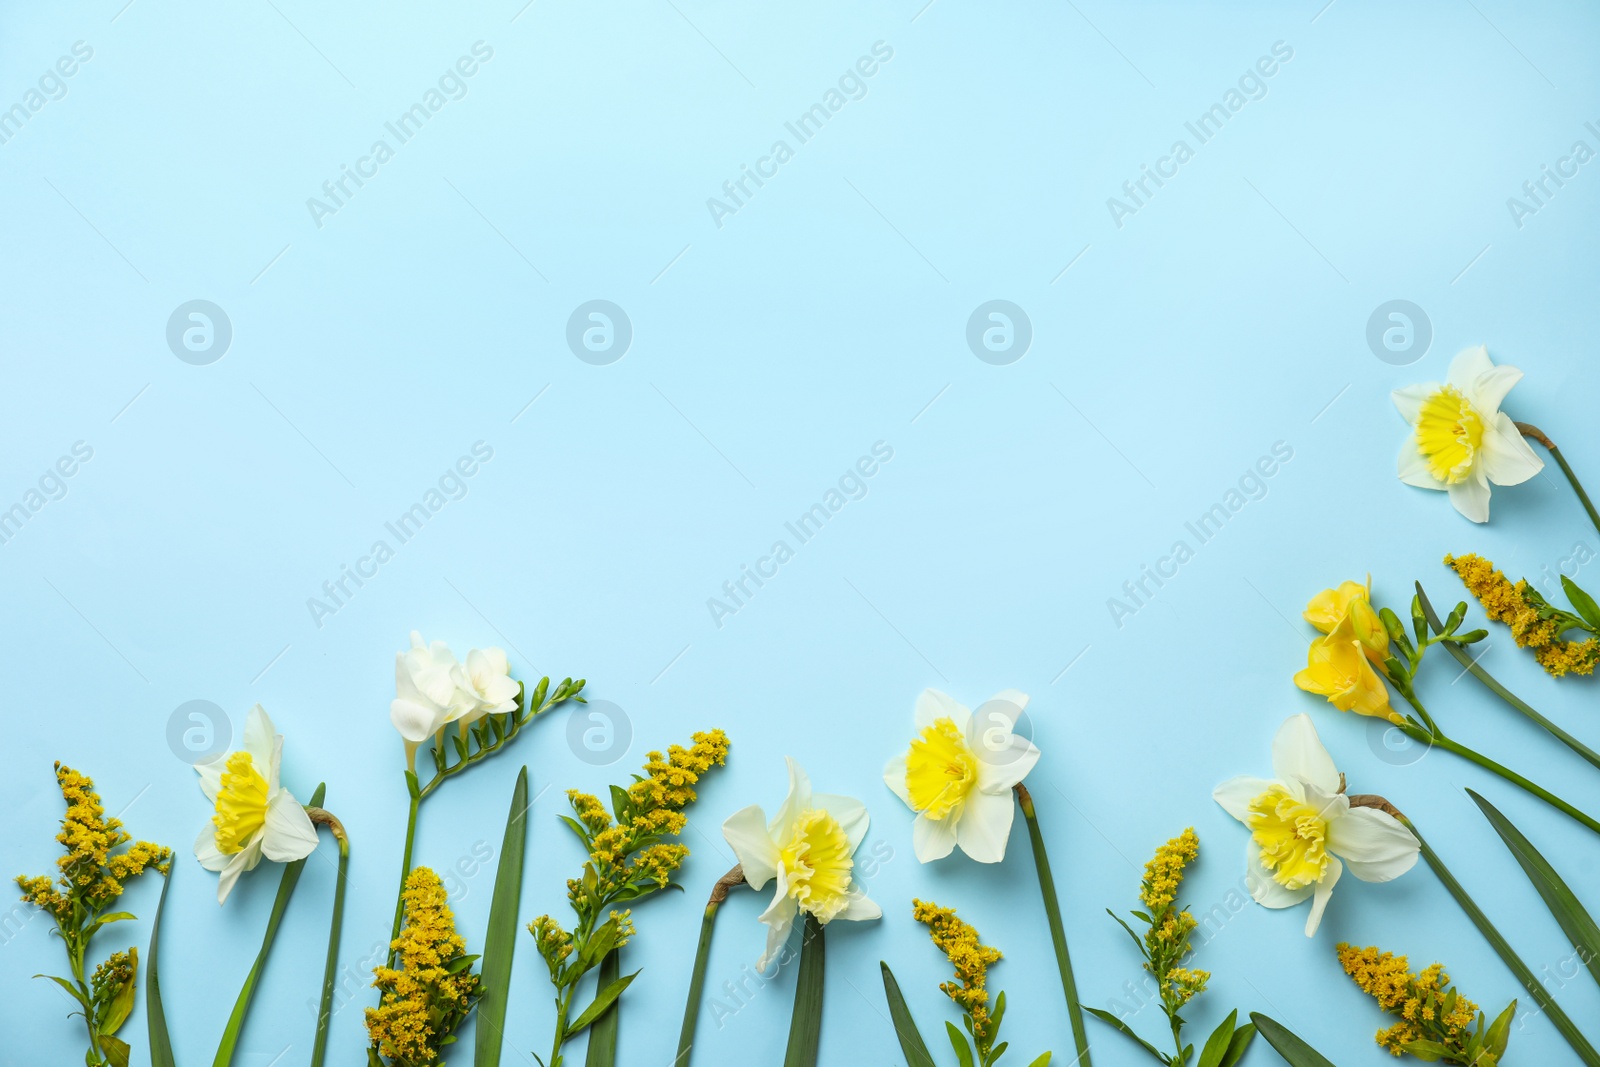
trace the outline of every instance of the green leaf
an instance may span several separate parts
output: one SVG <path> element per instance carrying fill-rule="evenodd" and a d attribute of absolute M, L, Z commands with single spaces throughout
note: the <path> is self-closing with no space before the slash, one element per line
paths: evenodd
<path fill-rule="evenodd" d="M 1498 1059 L 1503 1057 L 1509 1038 L 1509 1028 L 1515 1017 L 1517 1001 L 1513 999 L 1488 1029 L 1485 1040 L 1488 1051 Z"/>
<path fill-rule="evenodd" d="M 1256 1034 L 1257 1030 L 1253 1024 L 1245 1024 L 1234 1031 L 1228 1050 L 1221 1061 L 1220 1067 L 1234 1067 L 1245 1054 Z"/>
<path fill-rule="evenodd" d="M 478 1024 L 475 1032 L 474 1067 L 499 1067 L 518 924 L 517 910 L 521 895 L 527 839 L 528 769 L 524 765 L 516 778 L 505 828 L 485 935 L 480 987 L 483 993 L 477 1004 Z"/>
<path fill-rule="evenodd" d="M 808 913 L 805 923 L 793 1011 L 783 1067 L 817 1067 L 823 1007 L 823 990 L 826 958 L 825 941 L 825 927 Z"/>
<path fill-rule="evenodd" d="M 618 822 L 622 822 L 631 805 L 631 799 L 626 789 L 614 784 L 609 786 L 612 803 L 612 814 Z"/>
<path fill-rule="evenodd" d="M 1580 615 L 1592 630 L 1600 630 L 1600 607 L 1590 595 L 1564 574 L 1561 577 L 1563 589 L 1576 612 Z"/>
<path fill-rule="evenodd" d="M 576 835 L 586 851 L 590 849 L 590 843 L 587 829 L 574 818 L 564 815 L 557 815 L 558 819 Z"/>
<path fill-rule="evenodd" d="M 138 956 L 136 948 L 129 947 L 128 953 L 130 964 L 130 972 L 128 978 L 116 989 L 111 998 L 100 1006 L 99 1016 L 96 1021 L 98 1031 L 103 1037 L 113 1035 L 119 1030 L 131 1012 L 135 997 L 138 968 Z"/>
<path fill-rule="evenodd" d="M 1332 1063 L 1292 1032 L 1271 1018 L 1259 1013 L 1251 1012 L 1251 1019 L 1260 1034 L 1291 1067 L 1335 1067 Z"/>
<path fill-rule="evenodd" d="M 48 978 L 65 990 L 83 1007 L 86 1012 L 90 1009 L 90 1005 L 86 998 L 75 985 L 65 979 L 56 976 L 40 974 L 35 974 L 33 978 Z"/>
<path fill-rule="evenodd" d="M 1417 1058 L 1429 1062 L 1436 1062 L 1450 1054 L 1450 1048 L 1440 1042 L 1425 1040 L 1417 1040 L 1404 1043 L 1401 1047 L 1404 1051 Z"/>
<path fill-rule="evenodd" d="M 1088 1040 L 1061 915 L 1059 898 L 1054 882 L 1044 838 L 1038 822 L 1031 794 L 1019 783 L 1014 789 L 1018 803 L 1026 821 L 1044 908 L 1056 957 L 1076 1053 L 1074 1064 L 1078 1067 L 1090 1067 Z"/>
<path fill-rule="evenodd" d="M 967 1039 L 955 1025 L 947 1020 L 945 1024 L 949 1040 L 959 1060 L 961 1067 L 974 1067 L 974 1058 Z"/>
<path fill-rule="evenodd" d="M 567 1028 L 567 1035 L 572 1036 L 582 1031 L 595 1021 L 621 994 L 636 977 L 639 972 L 619 978 L 607 985 L 601 987 L 594 1000 Z"/>
<path fill-rule="evenodd" d="M 1034 1060 L 1028 1067 L 1048 1067 L 1052 1057 L 1052 1053 L 1047 1051 Z"/>
<path fill-rule="evenodd" d="M 688 991 L 677 1051 L 672 1067 L 689 1067 L 702 999 L 716 914 L 719 909 L 719 902 L 713 901 L 707 904 L 703 917 L 700 936 Z"/>
<path fill-rule="evenodd" d="M 616 1060 L 620 1013 L 620 1003 L 614 1002 L 610 1008 L 602 1012 L 591 1025 L 585 1063 L 585 1067 L 614 1067 Z M 601 962 L 598 972 L 598 986 L 604 988 L 617 981 L 620 975 L 620 950 L 613 950 Z"/>
<path fill-rule="evenodd" d="M 1120 1019 L 1104 1010 L 1086 1006 L 1082 1009 L 1094 1017 L 1111 1026 L 1140 1045 L 1160 1062 L 1167 1063 L 1168 1057 L 1153 1045 L 1142 1038 L 1129 1026 Z"/>
<path fill-rule="evenodd" d="M 107 1059 L 107 1063 L 113 1067 L 128 1067 L 131 1049 L 128 1044 L 115 1037 L 103 1034 L 99 1041 Z"/>
<path fill-rule="evenodd" d="M 937 1067 L 916 1025 L 898 984 L 888 965 L 880 961 L 884 986 L 892 1020 L 901 1049 L 909 1067 Z"/>
<path fill-rule="evenodd" d="M 303 859 L 285 865 L 260 949 L 241 989 L 227 1023 L 213 1063 L 213 1067 L 228 1067 L 234 1055 L 252 999 L 291 896 L 307 861 Z M 308 801 L 308 806 L 320 807 L 325 796 L 325 786 L 319 785 Z"/>
<path fill-rule="evenodd" d="M 87 931 L 92 933 L 109 924 L 120 921 L 133 920 L 137 917 L 130 912 L 117 912 L 101 916 Z"/>
<path fill-rule="evenodd" d="M 175 1067 L 175 1061 L 167 1026 L 161 997 L 158 967 L 158 948 L 161 923 L 167 891 L 171 881 L 170 867 L 169 874 L 164 877 L 161 895 L 152 925 L 151 938 L 148 951 L 147 976 L 146 1012 L 149 1037 L 151 1067 Z"/>
<path fill-rule="evenodd" d="M 1600 983 L 1600 928 L 1562 878 L 1520 831 L 1482 796 L 1468 788 L 1468 793 L 1483 813 L 1524 871 L 1571 943 L 1578 950 L 1595 980 Z"/>
<path fill-rule="evenodd" d="M 1238 1011 L 1233 1011 L 1221 1022 L 1210 1035 L 1202 1049 L 1197 1067 L 1219 1067 L 1230 1046 Z"/>

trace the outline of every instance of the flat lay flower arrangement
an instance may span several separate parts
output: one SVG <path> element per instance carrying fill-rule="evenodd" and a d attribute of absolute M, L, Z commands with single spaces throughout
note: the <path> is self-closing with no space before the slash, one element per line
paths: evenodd
<path fill-rule="evenodd" d="M 471 649 L 464 658 L 414 632 L 395 660 L 389 790 L 408 815 L 393 874 L 394 913 L 361 1010 L 368 1067 L 531 1061 L 543 1067 L 605 1067 L 619 1062 L 619 1036 L 639 1000 L 683 1002 L 680 1033 L 651 1037 L 652 1063 L 711 1063 L 731 1053 L 704 1036 L 708 961 L 714 938 L 737 940 L 758 971 L 793 996 L 788 1029 L 735 1052 L 745 1062 L 814 1067 L 837 983 L 829 980 L 829 954 L 859 954 L 861 924 L 892 923 L 925 931 L 927 941 L 881 961 L 874 1003 L 906 1067 L 1083 1064 L 1116 1051 L 1172 1067 L 1231 1067 L 1244 1061 L 1314 1067 L 1332 1062 L 1262 1004 L 1210 1004 L 1214 962 L 1199 943 L 1185 881 L 1200 863 L 1233 866 L 1276 937 L 1314 939 L 1325 965 L 1292 980 L 1318 985 L 1330 1013 L 1386 1020 L 1373 1034 L 1372 1055 L 1482 1067 L 1515 1062 L 1518 1003 L 1531 1002 L 1577 1063 L 1600 1067 L 1596 1019 L 1575 1018 L 1501 931 L 1511 916 L 1486 913 L 1407 811 L 1403 780 L 1350 780 L 1318 728 L 1347 713 L 1480 769 L 1505 797 L 1518 790 L 1556 818 L 1600 835 L 1600 820 L 1573 802 L 1580 784 L 1499 760 L 1495 722 L 1465 721 L 1449 695 L 1423 703 L 1418 680 L 1444 672 L 1475 684 L 1598 771 L 1600 755 L 1483 669 L 1473 647 L 1503 633 L 1543 675 L 1582 686 L 1600 661 L 1600 605 L 1565 574 L 1560 604 L 1474 551 L 1470 525 L 1432 559 L 1467 595 L 1444 611 L 1411 576 L 1305 575 L 1305 664 L 1282 662 L 1284 716 L 1275 733 L 1239 745 L 1240 766 L 1219 768 L 1211 799 L 1238 827 L 1202 840 L 1193 827 L 1205 797 L 1161 797 L 1173 837 L 1124 844 L 1150 860 L 1124 900 L 1073 900 L 1055 880 L 1079 853 L 1058 797 L 1035 798 L 1026 781 L 1040 765 L 1085 754 L 1041 751 L 1026 728 L 1030 695 L 1005 687 L 974 707 L 931 687 L 884 714 L 903 724 L 903 744 L 883 754 L 882 780 L 846 780 L 830 765 L 764 767 L 771 788 L 732 811 L 703 811 L 700 790 L 737 756 L 737 723 L 656 740 L 639 768 L 600 796 L 566 787 L 560 816 L 532 806 L 530 776 L 545 778 L 536 740 L 546 718 L 587 702 L 585 679 L 517 678 L 503 649 Z M 260 704 L 246 712 L 240 747 L 195 766 L 192 848 L 136 840 L 82 767 L 54 764 L 63 806 L 54 872 L 16 876 L 23 902 L 50 920 L 67 960 L 37 962 L 74 1008 L 58 1025 L 64 1063 L 81 1042 L 88 1067 L 174 1066 L 171 1014 L 215 1036 L 214 1066 L 233 1063 L 265 971 L 289 972 L 319 1006 L 308 1026 L 311 1067 L 326 1063 L 352 854 L 380 849 L 337 816 L 341 786 L 303 780 L 314 723 L 281 711 L 287 734 Z M 1504 411 L 1521 372 L 1475 347 L 1455 357 L 1444 380 L 1397 388 L 1400 482 L 1436 492 L 1472 524 L 1489 522 L 1492 490 L 1528 482 L 1552 458 L 1597 532 L 1600 520 L 1577 475 L 1545 431 Z M 1435 878 L 1455 904 L 1461 937 L 1482 936 L 1521 990 L 1507 1005 L 1479 1002 L 1462 990 L 1505 983 L 1503 974 L 1456 974 L 1442 961 L 1412 962 L 1408 945 L 1329 944 L 1321 928 L 1335 890 L 1381 910 L 1390 882 Z M 1027 837 L 1028 883 L 1007 905 L 1027 909 L 1036 937 L 1001 946 L 979 932 L 987 903 L 928 873 L 919 894 L 894 900 L 870 895 L 859 865 L 873 818 L 904 824 L 919 864 L 998 872 L 1018 833 Z M 502 840 L 486 925 L 463 924 L 418 829 L 439 792 L 464 774 L 501 779 L 507 812 L 474 811 L 472 832 L 497 833 Z M 1600 929 L 1568 855 L 1548 855 L 1487 796 L 1465 790 L 1486 824 L 1476 831 L 1505 879 L 1525 878 L 1592 977 L 1600 983 Z M 217 920 L 165 910 L 167 882 L 212 877 L 224 921 L 262 932 L 254 963 L 174 958 L 161 949 L 163 927 Z M 1075 966 L 1067 943 L 1094 924 L 1111 924 L 1130 961 L 1147 976 L 1160 1012 L 1130 1018 L 1083 1004 L 1082 985 L 1101 984 L 1100 967 Z M 325 943 L 271 954 L 307 859 L 326 843 L 337 867 Z M 1011 1048 L 1006 988 L 1035 988 L 1049 974 L 1049 1007 L 1053 1048 Z M 171 1003 L 161 972 L 196 965 L 237 991 L 226 1015 Z M 673 914 L 701 916 L 693 952 L 685 935 L 675 974 L 630 964 L 630 945 L 673 935 Z M 684 878 L 686 858 L 717 831 L 738 863 L 709 885 Z M 152 877 L 166 880 L 147 924 L 119 906 L 126 886 Z M 565 908 L 526 915 L 522 891 L 530 879 L 564 881 Z M 279 888 L 266 916 L 237 905 L 241 882 L 275 877 Z M 730 895 L 758 897 L 760 931 L 718 923 Z M 913 1013 L 905 991 L 933 969 L 944 1013 Z M 539 1019 L 541 1047 L 506 1049 L 510 1016 Z M 1189 1023 L 1198 1003 L 1222 1020 L 1198 1030 Z M 537 959 L 534 980 L 512 968 L 517 951 Z M 148 1033 L 125 1026 L 142 995 Z M 525 763 L 493 758 L 514 747 Z M 776 713 L 761 728 L 789 728 Z"/>

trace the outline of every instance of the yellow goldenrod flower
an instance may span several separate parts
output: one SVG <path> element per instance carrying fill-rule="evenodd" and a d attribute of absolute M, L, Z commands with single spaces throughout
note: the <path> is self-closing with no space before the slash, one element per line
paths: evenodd
<path fill-rule="evenodd" d="M 1453 360 L 1444 383 L 1425 383 L 1396 390 L 1391 397 L 1413 432 L 1401 452 L 1398 467 L 1399 478 L 1410 485 L 1447 492 L 1458 512 L 1475 522 L 1488 521 L 1490 485 L 1516 485 L 1539 473 L 1543 464 L 1499 405 L 1523 374 L 1514 366 L 1493 364 L 1484 345 L 1462 351 Z"/>
<path fill-rule="evenodd" d="M 1563 632 L 1580 621 L 1554 608 L 1523 579 L 1513 583 L 1489 561 L 1472 553 L 1458 557 L 1447 555 L 1443 561 L 1455 570 L 1468 590 L 1482 606 L 1489 617 L 1508 626 L 1517 645 L 1533 650 L 1537 661 L 1551 676 L 1560 677 L 1568 673 L 1591 675 L 1600 661 L 1600 641 L 1592 636 L 1580 641 L 1566 641 Z"/>
<path fill-rule="evenodd" d="M 931 939 L 952 964 L 958 982 L 941 982 L 940 989 L 970 1017 L 973 1036 L 981 1053 L 988 1050 L 990 1031 L 989 995 L 987 989 L 987 968 L 1002 958 L 1000 950 L 982 944 L 975 928 L 958 918 L 955 911 L 933 903 L 913 899 L 913 918 L 929 927 Z"/>
<path fill-rule="evenodd" d="M 1212 797 L 1252 832 L 1247 854 L 1247 884 L 1255 901 L 1269 908 L 1288 908 L 1311 898 L 1312 904 L 1304 933 L 1314 935 L 1333 888 L 1346 867 L 1362 881 L 1383 882 L 1394 879 L 1415 865 L 1421 847 L 1412 832 L 1391 815 L 1374 807 L 1352 807 L 1344 792 L 1344 781 L 1319 738 L 1309 716 L 1301 713 L 1286 720 L 1273 741 L 1273 767 L 1277 781 L 1241 775 L 1218 786 Z"/>
<path fill-rule="evenodd" d="M 748 883 L 757 891 L 776 878 L 777 892 L 760 920 L 768 926 L 767 948 L 756 966 L 764 971 L 786 941 L 797 918 L 802 914 L 815 917 L 822 925 L 837 919 L 856 921 L 880 918 L 881 910 L 854 881 L 853 853 L 864 838 L 870 820 L 864 805 L 853 798 L 813 793 L 809 778 L 793 759 L 788 760 L 790 785 L 787 797 L 770 824 L 759 804 L 738 811 L 724 823 L 723 833 L 739 860 Z"/>
<path fill-rule="evenodd" d="M 1503 1052 L 1508 1027 L 1497 1021 L 1498 1034 L 1487 1032 L 1477 1004 L 1454 990 L 1441 964 L 1435 962 L 1418 974 L 1411 974 L 1407 958 L 1371 947 L 1360 948 L 1342 942 L 1335 948 L 1343 969 L 1363 991 L 1374 997 L 1382 1010 L 1401 1021 L 1376 1033 L 1376 1042 L 1397 1057 L 1409 1051 L 1411 1042 L 1426 1042 L 1429 1054 L 1419 1057 L 1466 1065 L 1493 1064 Z M 1500 1018 L 1508 1023 L 1516 1002 Z"/>
<path fill-rule="evenodd" d="M 373 985 L 382 991 L 379 1007 L 366 1009 L 366 1023 L 372 1047 L 394 1067 L 411 1067 L 438 1062 L 440 1048 L 469 1013 L 478 996 L 479 977 L 455 963 L 465 954 L 465 943 L 457 933 L 445 888 L 430 868 L 418 867 L 408 876 L 404 890 L 405 926 L 391 946 L 399 967 L 376 967 Z"/>
<path fill-rule="evenodd" d="M 1165 908 L 1175 900 L 1185 867 L 1198 857 L 1198 838 L 1192 827 L 1187 829 L 1178 837 L 1170 840 L 1158 849 L 1153 859 L 1146 864 L 1144 877 L 1141 886 L 1141 901 L 1152 914 Z"/>
<path fill-rule="evenodd" d="M 916 813 L 912 839 L 918 860 L 925 863 L 948 856 L 957 846 L 975 861 L 990 863 L 1002 861 L 1014 816 L 1012 790 L 1036 764 L 1041 753 L 1027 738 L 1013 731 L 1030 697 L 1013 689 L 1000 692 L 973 712 L 945 694 L 929 688 L 920 695 L 913 711 L 916 733 L 907 752 L 888 762 L 883 778 L 892 791 Z"/>

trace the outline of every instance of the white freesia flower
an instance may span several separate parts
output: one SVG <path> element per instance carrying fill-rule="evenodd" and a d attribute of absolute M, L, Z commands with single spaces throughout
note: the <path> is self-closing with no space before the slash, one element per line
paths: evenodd
<path fill-rule="evenodd" d="M 908 751 L 887 763 L 883 780 L 917 815 L 913 829 L 914 852 L 921 863 L 947 857 L 956 846 L 977 862 L 992 863 L 1003 860 L 1014 816 L 1012 790 L 1038 762 L 1040 751 L 1012 729 L 1030 697 L 1015 690 L 1003 690 L 979 707 L 976 714 L 943 693 L 928 688 L 917 698 L 913 721 L 918 732 Z"/>
<path fill-rule="evenodd" d="M 517 685 L 508 678 L 505 654 L 499 649 L 469 652 L 468 665 L 462 665 L 444 642 L 425 643 L 418 631 L 410 632 L 411 648 L 396 655 L 396 697 L 391 704 L 391 721 L 405 742 L 408 768 L 415 770 L 415 754 L 419 746 L 451 723 L 460 722 L 464 727 L 490 711 L 510 710 L 506 685 L 513 700 Z"/>
<path fill-rule="evenodd" d="M 1388 813 L 1370 806 L 1352 807 L 1344 791 L 1344 781 L 1318 736 L 1310 717 L 1302 712 L 1287 719 L 1273 741 L 1274 781 L 1241 775 L 1216 787 L 1213 798 L 1252 832 L 1247 848 L 1247 884 L 1255 901 L 1269 908 L 1288 908 L 1311 897 L 1312 903 L 1305 929 L 1306 937 L 1314 935 L 1333 889 L 1346 867 L 1360 880 L 1383 883 L 1404 874 L 1416 863 L 1420 844 L 1408 828 Z"/>
<path fill-rule="evenodd" d="M 304 808 L 279 781 L 283 738 L 259 703 L 248 713 L 243 749 L 196 766 L 202 790 L 216 809 L 211 823 L 195 842 L 195 855 L 204 868 L 219 873 L 218 904 L 224 902 L 241 874 L 256 867 L 263 857 L 284 864 L 306 858 L 317 846 L 317 832 Z"/>
<path fill-rule="evenodd" d="M 1543 464 L 1499 405 L 1523 375 L 1515 366 L 1493 364 L 1484 345 L 1459 352 L 1450 366 L 1445 383 L 1421 383 L 1394 391 L 1391 398 L 1414 432 L 1400 452 L 1398 478 L 1410 485 L 1447 492 L 1459 513 L 1477 523 L 1489 520 L 1490 483 L 1509 486 L 1522 483 L 1541 471 Z"/>
<path fill-rule="evenodd" d="M 517 682 L 511 678 L 506 653 L 497 646 L 482 650 L 472 649 L 468 653 L 464 670 L 468 690 L 476 699 L 479 706 L 458 720 L 464 726 L 487 714 L 498 714 L 515 710 L 519 687 Z"/>
<path fill-rule="evenodd" d="M 769 824 L 760 805 L 751 805 L 729 817 L 722 828 L 742 867 L 745 880 L 758 891 L 775 878 L 776 893 L 760 920 L 770 928 L 766 948 L 756 967 L 764 972 L 787 940 L 797 917 L 804 913 L 824 925 L 836 919 L 869 920 L 881 917 L 881 910 L 853 880 L 853 854 L 866 834 L 870 820 L 865 805 L 857 799 L 813 792 L 809 778 L 793 759 L 788 759 L 789 794 Z"/>

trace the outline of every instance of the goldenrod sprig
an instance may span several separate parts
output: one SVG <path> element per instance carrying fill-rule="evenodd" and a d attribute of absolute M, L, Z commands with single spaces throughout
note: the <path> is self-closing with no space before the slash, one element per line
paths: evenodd
<path fill-rule="evenodd" d="M 419 1067 L 440 1062 L 440 1049 L 456 1040 L 454 1032 L 468 1016 L 480 995 L 479 979 L 470 969 L 479 956 L 465 954 L 465 943 L 457 933 L 445 889 L 437 875 L 428 867 L 418 867 L 409 874 L 404 888 L 405 926 L 390 948 L 398 966 L 375 968 L 373 985 L 382 991 L 379 1007 L 366 1009 L 366 1023 L 371 1043 L 368 1053 L 369 1067 Z"/>
<path fill-rule="evenodd" d="M 581 979 L 635 936 L 630 908 L 622 907 L 671 885 L 673 875 L 690 853 L 685 845 L 664 840 L 681 832 L 688 820 L 683 810 L 696 799 L 695 785 L 711 768 L 725 764 L 730 742 L 721 729 L 694 734 L 691 748 L 673 745 L 666 754 L 650 752 L 643 771 L 628 787 L 612 786 L 610 810 L 599 798 L 573 789 L 566 794 L 575 815 L 561 817 L 589 853 L 580 877 L 568 880 L 568 899 L 578 921 L 570 930 L 547 914 L 527 925 L 556 990 L 556 1022 L 549 1059 L 539 1061 L 547 1067 L 561 1067 L 563 1045 L 611 1008 L 635 975 L 619 976 L 601 985 L 590 1005 L 574 1013 L 574 995 Z"/>
<path fill-rule="evenodd" d="M 913 900 L 913 917 L 928 927 L 934 944 L 946 955 L 954 970 L 957 981 L 941 983 L 940 988 L 962 1011 L 966 1038 L 952 1023 L 946 1022 L 947 1033 L 961 1063 L 988 1067 L 997 1062 L 1007 1049 L 1007 1042 L 996 1042 L 1006 1008 L 1005 992 L 997 993 L 991 1005 L 987 984 L 988 968 L 1002 959 L 1002 953 L 998 949 L 982 944 L 977 930 L 959 918 L 954 910 L 929 902 Z M 1047 1052 L 1033 1061 L 1032 1067 L 1045 1067 L 1052 1055 Z"/>
<path fill-rule="evenodd" d="M 1144 908 L 1130 914 L 1146 928 L 1142 935 L 1114 912 L 1107 911 L 1137 945 L 1144 959 L 1144 968 L 1154 977 L 1175 1050 L 1167 1054 L 1139 1036 L 1127 1023 L 1107 1011 L 1091 1008 L 1085 1009 L 1131 1038 L 1161 1063 L 1173 1067 L 1183 1067 L 1188 1063 L 1194 1047 L 1185 1043 L 1182 1032 L 1184 1024 L 1180 1011 L 1206 988 L 1211 973 L 1182 965 L 1192 950 L 1189 939 L 1197 924 L 1192 912 L 1176 903 L 1186 867 L 1198 859 L 1199 841 L 1192 827 L 1160 846 L 1145 868 L 1139 895 Z M 1252 1023 L 1235 1028 L 1236 1011 L 1225 1019 L 1206 1042 L 1206 1050 L 1217 1049 L 1218 1058 L 1210 1062 L 1229 1067 L 1241 1058 L 1256 1033 Z"/>
<path fill-rule="evenodd" d="M 1483 608 L 1490 619 L 1507 624 L 1518 647 L 1531 649 L 1539 665 L 1552 676 L 1559 678 L 1569 673 L 1591 676 L 1600 660 L 1600 611 L 1592 597 L 1567 576 L 1561 575 L 1562 586 L 1575 611 L 1567 611 L 1550 604 L 1525 578 L 1513 583 L 1488 560 L 1471 553 L 1461 556 L 1446 555 L 1444 559 Z M 1575 629 L 1591 636 L 1572 642 L 1564 636 Z"/>
<path fill-rule="evenodd" d="M 66 948 L 72 979 L 49 976 L 77 1002 L 88 1032 L 87 1067 L 127 1067 L 130 1047 L 114 1035 L 126 1020 L 134 1002 L 138 965 L 137 949 L 115 952 L 88 974 L 86 960 L 94 934 L 109 923 L 136 918 L 126 911 L 106 911 L 124 893 L 125 883 L 152 867 L 164 875 L 170 870 L 171 849 L 145 841 L 134 842 L 117 817 L 108 818 L 91 779 L 57 761 L 54 772 L 67 807 L 57 838 L 65 852 L 57 861 L 59 876 L 16 876 L 24 899 L 50 915 Z"/>
<path fill-rule="evenodd" d="M 1517 1003 L 1514 999 L 1490 1025 L 1475 1003 L 1456 992 L 1441 964 L 1435 962 L 1416 975 L 1410 972 L 1407 958 L 1373 947 L 1359 948 L 1341 942 L 1335 949 L 1342 967 L 1358 986 L 1377 1000 L 1381 1009 L 1400 1021 L 1376 1034 L 1376 1043 L 1397 1056 L 1408 1053 L 1424 1060 L 1475 1067 L 1494 1067 L 1504 1054 Z"/>

